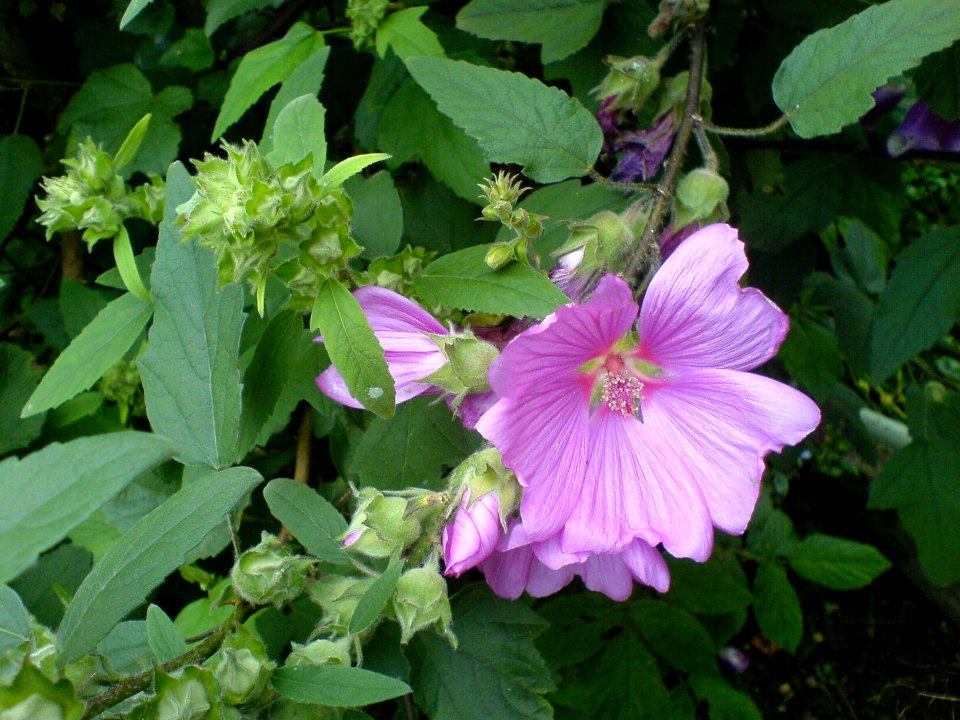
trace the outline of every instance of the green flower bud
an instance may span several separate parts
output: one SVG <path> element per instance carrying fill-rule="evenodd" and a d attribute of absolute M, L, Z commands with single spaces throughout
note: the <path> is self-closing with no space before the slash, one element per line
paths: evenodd
<path fill-rule="evenodd" d="M 708 218 L 725 203 L 729 195 L 729 187 L 725 179 L 714 171 L 707 168 L 698 168 L 681 178 L 677 186 L 674 207 L 674 226 L 679 228 L 692 222 Z"/>
<path fill-rule="evenodd" d="M 373 488 L 363 488 L 358 495 L 359 502 L 345 536 L 345 544 L 351 552 L 357 552 L 370 557 L 385 558 L 409 546 L 421 535 L 421 524 L 418 518 L 408 514 L 408 498 L 393 496 L 387 496 Z"/>
<path fill-rule="evenodd" d="M 351 643 L 349 638 L 345 637 L 335 641 L 324 639 L 315 640 L 305 645 L 294 643 L 285 663 L 286 666 L 308 665 L 315 666 L 330 665 L 351 666 Z"/>
<path fill-rule="evenodd" d="M 375 33 L 386 12 L 390 0 L 348 0 L 346 14 L 351 22 L 350 36 L 356 49 L 360 50 Z"/>
<path fill-rule="evenodd" d="M 353 614 L 361 598 L 376 579 L 372 577 L 359 578 L 347 576 L 329 575 L 308 583 L 307 589 L 311 599 L 324 610 L 323 626 L 339 631 L 346 632 Z"/>
<path fill-rule="evenodd" d="M 224 642 L 220 650 L 218 663 L 214 671 L 214 675 L 220 687 L 223 699 L 232 705 L 252 705 L 262 699 L 267 688 L 271 674 L 277 664 L 269 660 L 263 643 L 241 625 Z"/>
<path fill-rule="evenodd" d="M 602 82 L 590 92 L 601 100 L 612 99 L 611 103 L 605 107 L 611 109 L 625 108 L 636 112 L 640 110 L 660 83 L 660 68 L 663 60 L 641 56 L 627 58 L 616 56 L 608 56 L 603 59 L 610 69 Z"/>
<path fill-rule="evenodd" d="M 72 685 L 66 680 L 55 682 L 27 661 L 20 667 L 15 677 L 9 685 L 0 686 L 0 720 L 78 720 L 83 715 L 84 705 L 76 699 Z"/>
<path fill-rule="evenodd" d="M 260 544 L 242 554 L 232 568 L 231 579 L 235 590 L 240 597 L 254 605 L 262 605 L 271 604 L 279 608 L 302 594 L 307 574 L 314 561 L 309 558 L 293 554 L 279 543 L 275 537 L 263 532 Z"/>
<path fill-rule="evenodd" d="M 488 374 L 490 367 L 499 355 L 499 350 L 491 343 L 478 339 L 470 330 L 446 335 L 429 335 L 446 356 L 447 363 L 423 380 L 444 389 L 454 395 L 454 406 L 458 406 L 463 397 L 469 393 L 485 392 L 490 389 Z"/>
<path fill-rule="evenodd" d="M 433 626 L 447 637 L 451 644 L 456 645 L 456 639 L 451 630 L 452 617 L 446 582 L 440 574 L 435 558 L 430 558 L 424 566 L 408 570 L 400 577 L 393 599 L 393 609 L 401 628 L 401 643 L 405 644 L 420 630 Z"/>
<path fill-rule="evenodd" d="M 521 495 L 521 489 L 513 472 L 504 467 L 499 451 L 492 447 L 475 452 L 458 465 L 449 475 L 449 487 L 454 500 L 450 505 L 450 510 L 455 513 L 460 504 L 460 499 L 465 491 L 469 491 L 470 504 L 487 494 L 494 492 L 498 494 L 501 522 L 502 526 L 506 529 L 506 519 L 518 507 Z"/>
<path fill-rule="evenodd" d="M 517 260 L 515 250 L 511 243 L 503 242 L 497 242 L 491 246 L 485 255 L 484 261 L 487 266 L 495 270 L 500 269 Z"/>
<path fill-rule="evenodd" d="M 130 414 L 139 417 L 145 416 L 145 401 L 137 364 L 135 359 L 120 361 L 110 368 L 101 379 L 98 387 L 104 398 L 117 403 L 119 411 L 121 424 L 125 424 Z"/>
<path fill-rule="evenodd" d="M 195 666 L 188 666 L 174 675 L 167 675 L 161 672 L 157 674 L 155 684 L 156 696 L 148 705 L 148 712 L 145 716 L 162 720 L 209 720 L 220 717 L 221 703 L 216 682 L 209 671 Z"/>

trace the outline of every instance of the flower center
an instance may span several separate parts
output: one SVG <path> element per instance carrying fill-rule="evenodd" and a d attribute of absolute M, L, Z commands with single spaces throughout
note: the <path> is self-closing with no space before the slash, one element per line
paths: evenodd
<path fill-rule="evenodd" d="M 602 377 L 601 394 L 600 399 L 612 411 L 617 412 L 624 416 L 631 416 L 639 413 L 642 396 L 643 382 L 626 370 L 615 372 L 608 370 Z"/>

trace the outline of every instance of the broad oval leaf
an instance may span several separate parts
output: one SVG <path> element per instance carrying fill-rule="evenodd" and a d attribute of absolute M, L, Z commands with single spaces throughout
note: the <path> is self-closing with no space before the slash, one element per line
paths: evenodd
<path fill-rule="evenodd" d="M 152 603 L 147 609 L 146 620 L 146 626 L 148 641 L 152 652 L 157 661 L 162 664 L 174 659 L 188 650 L 187 644 L 172 621 L 161 608 Z"/>
<path fill-rule="evenodd" d="M 171 456 L 174 451 L 169 441 L 156 435 L 138 432 L 123 432 L 80 438 L 64 444 L 54 443 L 20 460 L 10 458 L 0 464 L 0 546 L 5 550 L 0 555 L 0 582 L 13 578 L 32 563 L 39 553 L 53 546 L 138 475 Z"/>
<path fill-rule="evenodd" d="M 271 512 L 309 552 L 326 561 L 337 564 L 351 564 L 350 560 L 343 551 L 341 543 L 335 539 L 346 531 L 347 523 L 337 510 L 314 490 L 292 479 L 279 478 L 271 481 L 264 489 L 263 493 Z"/>
<path fill-rule="evenodd" d="M 781 64 L 773 80 L 773 94 L 778 107 L 789 115 L 792 127 L 801 137 L 808 138 L 835 133 L 845 126 L 854 122 L 874 105 L 871 93 L 891 77 L 914 67 L 927 55 L 947 47 L 960 37 L 960 5 L 942 0 L 891 0 L 883 4 L 871 6 L 834 27 L 818 31 L 805 38 Z"/>
<path fill-rule="evenodd" d="M 0 584 L 0 657 L 4 657 L 8 650 L 15 648 L 30 639 L 32 632 L 32 624 L 30 615 L 16 591 L 6 585 Z"/>
<path fill-rule="evenodd" d="M 444 57 L 445 53 L 435 33 L 419 19 L 426 11 L 427 7 L 410 7 L 390 14 L 377 28 L 375 44 L 378 55 L 384 57 L 389 46 L 401 60 L 416 56 Z"/>
<path fill-rule="evenodd" d="M 11 135 L 0 138 L 0 241 L 7 236 L 23 212 L 25 203 L 29 196 L 35 182 L 44 170 L 43 159 L 39 148 L 33 139 L 25 135 Z"/>
<path fill-rule="evenodd" d="M 787 557 L 791 568 L 806 579 L 836 590 L 858 589 L 865 586 L 890 567 L 890 562 L 872 546 L 841 538 L 822 534 L 812 534 L 790 548 Z"/>
<path fill-rule="evenodd" d="M 194 190 L 192 180 L 181 163 L 174 163 L 168 172 L 165 211 L 151 277 L 151 291 L 155 305 L 155 319 L 149 335 L 148 350 L 138 359 L 145 395 L 147 414 L 154 429 L 173 440 L 178 450 L 178 457 L 186 464 L 226 467 L 234 462 L 238 445 L 241 407 L 241 387 L 239 365 L 240 336 L 244 321 L 242 288 L 232 283 L 219 289 L 214 252 L 193 242 L 181 243 L 179 230 L 174 227 L 177 206 L 188 199 Z"/>
<path fill-rule="evenodd" d="M 772 640 L 790 653 L 794 653 L 799 645 L 803 632 L 803 614 L 799 599 L 787 576 L 785 568 L 776 562 L 760 562 L 754 581 L 754 590 L 755 594 L 754 613 L 760 629 Z"/>
<path fill-rule="evenodd" d="M 425 301 L 431 304 L 489 313 L 501 313 L 521 317 L 528 316 L 541 319 L 569 301 L 568 297 L 543 274 L 522 263 L 512 263 L 499 270 L 491 269 L 483 260 L 490 245 L 480 245 L 446 255 L 433 262 L 415 282 L 415 289 Z"/>
<path fill-rule="evenodd" d="M 5 455 L 11 451 L 25 447 L 42 434 L 46 414 L 40 414 L 24 419 L 20 417 L 20 409 L 37 388 L 39 372 L 35 368 L 33 355 L 16 345 L 0 343 L 0 455 Z"/>
<path fill-rule="evenodd" d="M 272 149 L 265 157 L 275 169 L 287 163 L 296 163 L 312 153 L 314 175 L 319 178 L 323 173 L 327 150 L 325 135 L 325 108 L 312 94 L 306 94 L 291 101 L 281 110 L 276 119 L 271 136 Z"/>
<path fill-rule="evenodd" d="M 272 677 L 273 687 L 284 697 L 298 702 L 335 707 L 356 707 L 386 700 L 410 693 L 411 689 L 406 683 L 391 677 L 359 668 L 328 665 L 324 666 L 304 666 L 284 667 L 277 670 Z"/>
<path fill-rule="evenodd" d="M 69 606 L 57 634 L 58 662 L 67 664 L 93 649 L 126 614 L 142 602 L 145 595 L 158 585 L 171 572 L 184 563 L 187 556 L 262 479 L 259 473 L 248 467 L 235 467 L 221 472 L 212 471 L 180 490 L 134 525 L 97 563 L 81 585 Z"/>
<path fill-rule="evenodd" d="M 351 394 L 367 409 L 385 418 L 393 417 L 395 410 L 395 392 L 394 381 L 388 370 L 383 350 L 373 332 L 358 302 L 345 286 L 336 280 L 328 279 L 320 286 L 311 317 L 311 327 L 320 329 L 329 356 L 344 380 Z"/>
<path fill-rule="evenodd" d="M 537 182 L 550 183 L 587 174 L 602 146 L 602 132 L 594 116 L 579 102 L 559 90 L 523 75 L 441 58 L 418 57 L 409 59 L 406 64 L 417 83 L 426 90 L 438 105 L 439 109 L 480 143 L 490 161 L 521 164 L 526 175 Z"/>

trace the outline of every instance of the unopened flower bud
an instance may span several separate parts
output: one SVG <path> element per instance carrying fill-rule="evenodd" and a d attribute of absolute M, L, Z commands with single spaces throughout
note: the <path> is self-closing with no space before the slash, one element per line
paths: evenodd
<path fill-rule="evenodd" d="M 291 651 L 287 657 L 285 665 L 290 666 L 306 665 L 315 666 L 330 665 L 351 666 L 351 644 L 349 638 L 345 637 L 335 641 L 324 639 L 315 640 L 305 645 L 293 643 Z"/>
<path fill-rule="evenodd" d="M 466 394 L 487 392 L 490 388 L 488 376 L 490 367 L 499 355 L 499 350 L 491 343 L 478 339 L 470 330 L 446 335 L 430 335 L 443 352 L 447 361 L 441 368 L 423 380 L 444 389 L 452 395 L 454 409 L 459 406 Z"/>
<path fill-rule="evenodd" d="M 514 248 L 511 243 L 503 242 L 497 242 L 492 245 L 485 255 L 484 260 L 485 264 L 492 269 L 496 270 L 504 267 L 517 260 Z"/>
<path fill-rule="evenodd" d="M 455 645 L 455 639 L 451 630 L 452 617 L 446 582 L 440 574 L 434 560 L 428 560 L 425 566 L 406 571 L 399 579 L 393 600 L 393 608 L 401 628 L 401 643 L 406 644 L 418 631 L 433 626 L 448 637 L 451 643 Z"/>
<path fill-rule="evenodd" d="M 176 677 L 160 673 L 156 680 L 156 696 L 154 700 L 157 718 L 173 720 L 204 720 L 209 717 L 209 713 L 220 705 L 217 684 L 209 671 L 196 666 L 185 667 Z"/>
<path fill-rule="evenodd" d="M 678 228 L 695 221 L 709 218 L 729 197 L 729 187 L 725 179 L 716 172 L 708 168 L 697 168 L 682 178 L 677 185 L 673 224 Z"/>
<path fill-rule="evenodd" d="M 303 592 L 306 575 L 313 562 L 310 558 L 293 554 L 282 546 L 277 539 L 267 533 L 263 533 L 260 544 L 242 554 L 233 567 L 231 574 L 233 585 L 238 595 L 245 600 L 255 605 L 272 604 L 278 608 L 296 598 Z"/>
<path fill-rule="evenodd" d="M 310 598 L 324 609 L 324 625 L 335 629 L 346 631 L 359 601 L 376 579 L 372 577 L 359 578 L 347 576 L 333 575 L 328 575 L 308 584 L 307 588 Z"/>
<path fill-rule="evenodd" d="M 627 58 L 616 56 L 608 56 L 604 60 L 610 69 L 602 82 L 591 91 L 602 101 L 611 100 L 604 108 L 611 110 L 623 108 L 638 112 L 660 84 L 660 68 L 663 62 L 658 59 L 639 56 Z"/>
<path fill-rule="evenodd" d="M 220 649 L 219 660 L 214 673 L 225 701 L 234 705 L 253 705 L 264 696 L 270 677 L 275 665 L 268 657 L 263 643 L 241 625 L 226 639 Z"/>
<path fill-rule="evenodd" d="M 5 720 L 79 720 L 83 713 L 84 704 L 76 700 L 73 688 L 69 682 L 65 680 L 54 682 L 27 661 L 19 669 L 14 679 L 0 688 L 0 719 Z"/>
<path fill-rule="evenodd" d="M 421 524 L 417 517 L 408 515 L 409 498 L 385 495 L 373 488 L 363 488 L 358 495 L 358 504 L 345 537 L 353 540 L 347 546 L 351 552 L 357 552 L 371 557 L 382 558 L 388 557 L 396 551 L 406 548 L 420 536 Z"/>
<path fill-rule="evenodd" d="M 442 539 L 445 569 L 444 575 L 458 576 L 486 560 L 494 551 L 503 533 L 499 515 L 499 498 L 495 492 L 486 493 L 471 504 L 471 494 L 468 488 L 463 495 L 461 504 L 452 522 L 443 528 Z"/>

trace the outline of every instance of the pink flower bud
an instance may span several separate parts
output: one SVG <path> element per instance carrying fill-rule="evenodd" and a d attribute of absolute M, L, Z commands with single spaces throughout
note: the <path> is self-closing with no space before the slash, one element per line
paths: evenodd
<path fill-rule="evenodd" d="M 453 522 L 444 527 L 442 536 L 446 575 L 458 576 L 481 563 L 493 553 L 503 532 L 500 521 L 498 493 L 494 492 L 483 495 L 473 503 L 469 502 L 469 488 L 464 494 L 460 507 Z"/>

